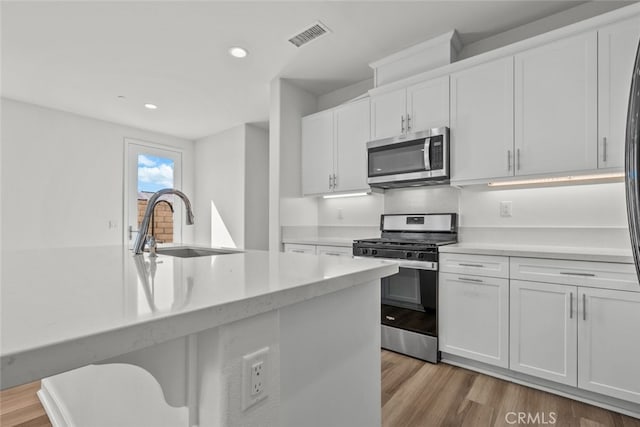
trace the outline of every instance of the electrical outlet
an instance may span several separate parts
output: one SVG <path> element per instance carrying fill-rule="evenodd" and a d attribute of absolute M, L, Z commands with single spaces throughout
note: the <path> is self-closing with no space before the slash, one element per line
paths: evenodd
<path fill-rule="evenodd" d="M 250 392 L 251 396 L 256 396 L 263 392 L 264 388 L 264 383 L 262 379 L 264 378 L 264 370 L 263 372 L 264 363 L 261 361 L 252 365 L 251 370 L 251 385 L 250 383 L 251 388 Z"/>
<path fill-rule="evenodd" d="M 500 203 L 500 216 L 503 217 L 512 217 L 512 202 L 510 201 L 503 201 L 501 202 Z"/>
<path fill-rule="evenodd" d="M 268 385 L 269 347 L 265 347 L 255 352 L 243 356 L 242 365 L 242 411 L 246 410 L 268 396 Z"/>

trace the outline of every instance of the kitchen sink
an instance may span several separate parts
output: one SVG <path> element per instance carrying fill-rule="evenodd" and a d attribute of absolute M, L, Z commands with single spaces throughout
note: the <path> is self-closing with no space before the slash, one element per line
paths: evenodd
<path fill-rule="evenodd" d="M 197 247 L 192 247 L 186 246 L 184 247 L 175 247 L 157 248 L 157 254 L 162 255 L 166 255 L 184 258 L 208 256 L 222 255 L 240 253 L 243 251 L 238 251 L 227 249 L 220 249 Z"/>

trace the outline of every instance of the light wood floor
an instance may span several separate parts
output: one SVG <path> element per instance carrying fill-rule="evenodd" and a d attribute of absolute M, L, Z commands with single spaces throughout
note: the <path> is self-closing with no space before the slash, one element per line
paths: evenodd
<path fill-rule="evenodd" d="M 640 427 L 640 420 L 622 415 L 568 399 L 442 363 L 435 365 L 383 350 L 382 355 L 382 427 L 419 427 L 460 426 L 479 427 L 524 425 L 515 423 L 517 414 L 505 418 L 509 412 L 524 412 L 539 416 L 540 423 L 530 423 L 525 425 L 551 425 L 551 412 L 555 412 L 556 426 L 585 427 Z"/>
<path fill-rule="evenodd" d="M 497 379 L 481 374 L 444 364 L 434 365 L 384 350 L 382 354 L 382 427 L 470 427 L 511 426 L 519 424 L 509 424 L 505 418 L 508 412 L 523 412 L 540 416 L 539 421 L 547 421 L 547 425 L 574 427 L 640 427 L 640 420 L 547 393 Z M 0 427 L 51 427 L 50 423 L 35 393 L 40 387 L 39 381 L 0 392 Z M 550 424 L 552 411 L 556 420 L 555 424 Z M 527 426 L 544 425 L 541 423 L 528 423 Z M 512 422 L 516 418 L 508 418 Z"/>

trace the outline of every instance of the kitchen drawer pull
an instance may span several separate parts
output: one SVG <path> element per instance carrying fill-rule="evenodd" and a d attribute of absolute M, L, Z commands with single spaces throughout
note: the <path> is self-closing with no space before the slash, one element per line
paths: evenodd
<path fill-rule="evenodd" d="M 560 272 L 560 274 L 565 275 L 573 276 L 586 277 L 595 277 L 596 275 L 592 273 L 584 273 L 566 272 Z"/>
<path fill-rule="evenodd" d="M 463 263 L 459 263 L 460 266 L 471 267 L 484 268 L 484 265 L 480 264 L 475 264 Z"/>
<path fill-rule="evenodd" d="M 385 318 L 390 321 L 394 321 L 396 320 L 395 317 L 385 315 Z"/>
<path fill-rule="evenodd" d="M 299 249 L 292 249 L 291 251 L 295 253 L 305 253 L 305 250 Z"/>
<path fill-rule="evenodd" d="M 483 283 L 483 280 L 479 279 L 475 279 L 462 277 L 458 277 L 458 280 L 463 281 L 473 282 L 478 283 Z"/>
<path fill-rule="evenodd" d="M 338 256 L 342 255 L 340 253 L 332 252 L 324 252 L 325 255 L 334 256 Z"/>

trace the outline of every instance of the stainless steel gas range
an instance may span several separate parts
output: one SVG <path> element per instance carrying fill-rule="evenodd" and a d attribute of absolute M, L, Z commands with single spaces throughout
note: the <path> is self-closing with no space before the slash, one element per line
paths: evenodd
<path fill-rule="evenodd" d="M 381 310 L 382 331 L 381 335 L 382 347 L 394 351 L 434 363 L 439 361 L 438 339 L 438 246 L 457 243 L 457 214 L 453 213 L 444 214 L 394 214 L 381 216 L 381 238 L 357 240 L 353 242 L 353 255 L 357 257 L 372 257 L 397 262 L 400 271 L 392 276 L 382 279 L 381 286 L 382 305 Z"/>

